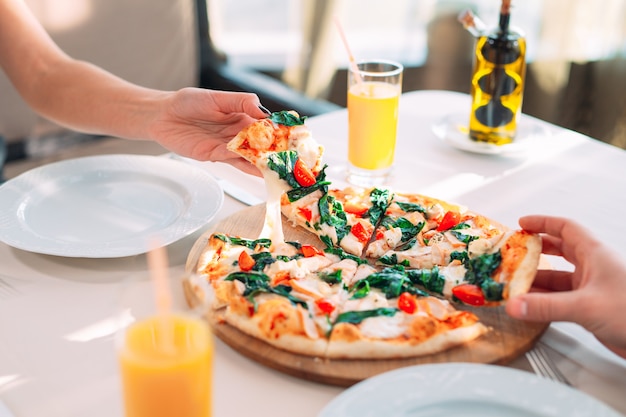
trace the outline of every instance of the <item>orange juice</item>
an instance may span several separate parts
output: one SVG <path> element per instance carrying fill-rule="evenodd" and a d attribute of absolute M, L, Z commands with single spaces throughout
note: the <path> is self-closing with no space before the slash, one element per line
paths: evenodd
<path fill-rule="evenodd" d="M 211 417 L 211 384 L 213 347 L 208 325 L 199 319 L 174 314 L 150 318 L 132 324 L 126 331 L 119 352 L 126 417 L 170 417 L 174 416 L 197 417 Z"/>
<path fill-rule="evenodd" d="M 348 93 L 349 142 L 348 151 L 348 158 L 350 163 L 357 168 L 373 170 L 383 169 L 391 167 L 394 159 L 400 90 L 399 86 L 383 82 L 368 82 L 351 85 Z"/>

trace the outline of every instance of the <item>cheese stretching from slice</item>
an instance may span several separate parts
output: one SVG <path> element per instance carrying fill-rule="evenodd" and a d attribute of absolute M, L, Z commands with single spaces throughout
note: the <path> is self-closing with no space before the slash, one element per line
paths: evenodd
<path fill-rule="evenodd" d="M 284 181 L 280 179 L 276 173 L 268 169 L 262 170 L 266 187 L 267 193 L 266 210 L 264 223 L 259 238 L 269 238 L 273 246 L 284 243 L 284 232 L 282 227 L 281 198 L 282 194 L 289 189 L 288 185 Z"/>
<path fill-rule="evenodd" d="M 324 149 L 314 140 L 308 127 L 302 124 L 290 126 L 274 122 L 270 119 L 261 119 L 241 131 L 228 145 L 228 149 L 240 155 L 255 165 L 263 174 L 267 192 L 266 213 L 263 227 L 259 237 L 271 239 L 273 245 L 284 243 L 284 235 L 282 227 L 281 198 L 283 193 L 290 190 L 291 186 L 284 180 L 280 179 L 278 174 L 268 167 L 268 157 L 274 153 L 291 150 L 296 151 L 300 159 L 316 173 L 320 171 L 322 164 L 321 157 Z M 298 114 L 294 112 L 289 112 L 292 116 L 299 118 Z"/>

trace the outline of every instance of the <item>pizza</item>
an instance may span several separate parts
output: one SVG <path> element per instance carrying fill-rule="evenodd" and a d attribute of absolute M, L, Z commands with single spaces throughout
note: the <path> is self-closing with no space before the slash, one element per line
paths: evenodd
<path fill-rule="evenodd" d="M 376 358 L 403 357 L 435 353 L 475 338 L 488 330 L 473 313 L 455 309 L 449 301 L 431 296 L 413 284 L 407 271 L 400 267 L 390 267 L 379 270 L 365 261 L 351 255 L 345 256 L 326 252 L 312 245 L 302 245 L 296 242 L 286 242 L 276 245 L 264 238 L 252 240 L 215 233 L 209 237 L 206 250 L 198 262 L 198 274 L 204 281 L 196 283 L 196 290 L 203 288 L 203 296 L 210 300 L 211 313 L 219 316 L 218 320 L 281 349 L 305 355 L 333 358 Z"/>
<path fill-rule="evenodd" d="M 403 193 L 384 188 L 336 188 L 327 180 L 322 160 L 323 148 L 316 143 L 301 117 L 296 112 L 279 112 L 244 129 L 229 144 L 229 148 L 257 166 L 263 173 L 268 191 L 265 221 L 260 236 L 234 236 L 216 231 L 209 237 L 195 267 L 195 276 L 186 283 L 194 297 L 207 301 L 210 314 L 218 325 L 227 325 L 278 348 L 300 354 L 318 357 L 360 359 L 402 358 L 434 354 L 475 340 L 490 331 L 466 305 L 487 308 L 500 305 L 513 296 L 528 291 L 538 266 L 541 249 L 540 236 L 521 230 L 512 230 L 464 207 L 415 193 Z M 303 230 L 312 238 L 307 242 L 285 241 L 282 226 L 283 216 L 290 225 Z"/>
<path fill-rule="evenodd" d="M 336 246 L 355 256 L 362 256 L 376 226 L 391 202 L 392 193 L 388 190 L 374 188 L 366 191 L 351 188 L 343 189 L 333 189 L 325 188 L 313 194 L 296 200 L 289 198 L 286 193 L 281 202 L 282 212 L 291 223 L 304 228 L 317 235 L 326 246 L 331 248 Z"/>

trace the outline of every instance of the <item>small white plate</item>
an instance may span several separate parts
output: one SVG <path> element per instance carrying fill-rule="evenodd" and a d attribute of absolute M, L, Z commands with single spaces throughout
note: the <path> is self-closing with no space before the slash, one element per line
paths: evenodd
<path fill-rule="evenodd" d="M 0 188 L 0 240 L 13 247 L 37 253 L 70 257 L 105 258 L 130 256 L 147 252 L 153 244 L 167 245 L 191 234 L 210 221 L 223 205 L 223 191 L 210 174 L 198 168 L 167 158 L 137 155 L 103 155 L 66 160 L 36 168 L 4 183 Z"/>
<path fill-rule="evenodd" d="M 520 417 L 575 416 L 620 417 L 616 411 L 580 391 L 556 382 L 540 378 L 528 372 L 492 365 L 461 363 L 418 365 L 385 373 L 356 384 L 331 401 L 321 412 L 318 417 L 366 417 L 383 416 L 406 417 L 448 417 L 452 416 L 477 417 Z"/>
<path fill-rule="evenodd" d="M 464 113 L 448 114 L 431 128 L 438 139 L 449 145 L 461 150 L 476 153 L 485 154 L 500 155 L 515 154 L 527 152 L 537 148 L 549 135 L 548 130 L 538 121 L 528 116 L 522 114 L 519 119 L 518 125 L 518 129 L 515 140 L 511 144 L 498 145 L 475 141 L 469 138 L 469 115 Z"/>

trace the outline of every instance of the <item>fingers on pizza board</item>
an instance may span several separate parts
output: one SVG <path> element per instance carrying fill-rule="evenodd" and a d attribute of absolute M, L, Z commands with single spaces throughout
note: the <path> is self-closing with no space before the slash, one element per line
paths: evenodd
<path fill-rule="evenodd" d="M 456 306 L 459 310 L 468 309 L 478 316 L 482 323 L 491 328 L 488 333 L 473 341 L 436 354 L 410 358 L 380 360 L 376 359 L 328 359 L 297 354 L 277 348 L 261 340 L 248 335 L 231 326 L 220 321 L 218 317 L 209 315 L 207 319 L 217 337 L 239 353 L 263 365 L 290 375 L 309 380 L 332 385 L 349 386 L 362 380 L 387 371 L 407 366 L 432 363 L 464 362 L 506 364 L 530 349 L 547 329 L 548 324 L 525 322 L 512 319 L 504 312 L 504 307 L 474 308 L 466 306 Z M 249 238 L 256 238 L 261 231 L 265 208 L 262 204 L 244 209 L 221 221 L 211 230 L 202 235 L 193 246 L 187 261 L 187 272 L 193 272 L 211 233 L 218 232 Z M 284 221 L 285 239 L 320 246 L 319 241 L 311 234 Z M 194 308 L 201 302 L 188 281 L 184 281 L 185 296 L 189 305 Z"/>

